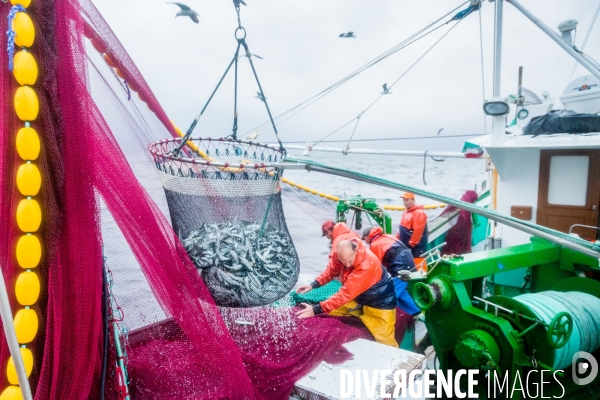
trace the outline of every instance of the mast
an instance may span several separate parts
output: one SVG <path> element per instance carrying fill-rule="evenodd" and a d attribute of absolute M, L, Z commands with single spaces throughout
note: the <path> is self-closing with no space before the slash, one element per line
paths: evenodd
<path fill-rule="evenodd" d="M 503 0 L 495 0 L 495 17 L 494 48 L 494 56 L 493 97 L 496 98 L 501 97 L 501 67 L 502 45 L 502 34 L 503 12 Z M 493 143 L 499 143 L 503 140 L 505 129 L 505 116 L 493 116 L 492 133 L 492 139 Z"/>

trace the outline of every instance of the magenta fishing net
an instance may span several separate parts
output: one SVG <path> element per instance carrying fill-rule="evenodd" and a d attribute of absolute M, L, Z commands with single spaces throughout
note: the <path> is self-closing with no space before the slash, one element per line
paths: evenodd
<path fill-rule="evenodd" d="M 448 231 L 445 238 L 446 244 L 442 250 L 442 255 L 451 254 L 457 254 L 457 255 L 469 253 L 473 250 L 471 249 L 472 229 L 472 220 L 471 213 L 464 210 L 460 210 L 456 224 L 451 228 Z M 478 199 L 478 194 L 472 190 L 468 190 L 462 195 L 461 200 L 469 203 L 473 203 Z M 457 210 L 455 206 L 449 206 L 441 215 L 447 214 Z"/>
<path fill-rule="evenodd" d="M 34 88 L 40 100 L 40 116 L 31 124 L 40 134 L 43 149 L 37 162 L 42 173 L 43 185 L 39 198 L 42 205 L 43 223 L 39 233 L 44 251 L 41 265 L 37 268 L 43 287 L 40 300 L 34 307 L 40 317 L 39 333 L 30 347 L 34 353 L 34 369 L 30 378 L 35 399 L 120 399 L 116 386 L 115 341 L 111 341 L 112 327 L 103 325 L 103 262 L 112 270 L 114 301 L 118 301 L 124 313 L 123 322 L 132 330 L 120 340 L 125 350 L 133 399 L 286 399 L 297 381 L 323 360 L 340 363 L 351 355 L 340 345 L 363 336 L 365 332 L 328 317 L 297 321 L 292 308 L 219 309 L 170 224 L 163 192 L 151 190 L 161 187 L 150 155 L 145 150 L 148 143 L 175 134 L 167 116 L 123 47 L 89 0 L 33 1 L 27 11 L 36 26 L 36 40 L 31 50 L 40 67 L 41 75 Z M 15 150 L 15 133 L 22 124 L 13 112 L 12 97 L 17 85 L 7 67 L 7 52 L 0 51 L 2 96 L 0 117 L 1 215 L 0 263 L 10 292 L 19 271 L 13 252 L 20 233 L 14 217 L 19 197 L 14 178 L 19 162 Z M 5 366 L 9 355 L 4 339 L 0 343 L 0 364 Z M 12 5 L 0 2 L 0 9 L 6 16 Z M 1 32 L 7 32 L 7 18 L 0 19 Z M 2 35 L 0 48 L 6 49 L 6 35 Z M 104 352 L 106 338 L 110 354 Z M 111 67 L 102 54 L 108 54 Z"/>

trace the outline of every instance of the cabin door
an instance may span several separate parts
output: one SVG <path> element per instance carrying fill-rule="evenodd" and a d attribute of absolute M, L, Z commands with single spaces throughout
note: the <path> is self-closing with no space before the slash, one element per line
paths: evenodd
<path fill-rule="evenodd" d="M 598 230 L 581 227 L 572 227 L 577 224 L 595 227 L 599 227 L 600 189 L 600 150 L 594 149 L 592 150 L 541 150 L 537 223 L 566 233 L 571 229 L 581 237 L 588 240 L 595 240 L 600 237 Z"/>

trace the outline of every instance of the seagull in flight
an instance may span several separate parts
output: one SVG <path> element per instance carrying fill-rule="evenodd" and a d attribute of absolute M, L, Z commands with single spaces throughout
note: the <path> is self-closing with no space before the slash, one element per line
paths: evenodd
<path fill-rule="evenodd" d="M 238 57 L 238 60 L 242 58 L 242 57 L 246 57 L 250 58 L 250 56 L 253 56 L 259 59 L 263 59 L 264 58 L 260 56 L 252 53 L 253 54 L 249 53 L 245 53 L 247 54 L 243 54 Z"/>
<path fill-rule="evenodd" d="M 356 38 L 354 32 L 349 32 L 345 33 L 341 33 L 339 36 L 341 38 Z"/>
<path fill-rule="evenodd" d="M 380 94 L 384 95 L 388 94 L 392 94 L 392 92 L 390 92 L 388 86 L 387 88 L 387 83 L 384 83 L 382 87 L 383 88 L 383 92 Z"/>
<path fill-rule="evenodd" d="M 255 97 L 262 101 L 263 102 L 265 102 L 266 99 L 263 95 L 263 94 L 257 91 L 257 95 Z"/>
<path fill-rule="evenodd" d="M 199 23 L 199 18 L 198 20 L 199 15 L 196 11 L 192 9 L 188 6 L 184 4 L 180 3 L 172 2 L 170 2 L 166 4 L 174 4 L 180 7 L 181 10 L 177 13 L 175 19 L 179 16 L 186 16 L 190 18 L 191 20 L 197 24 Z"/>

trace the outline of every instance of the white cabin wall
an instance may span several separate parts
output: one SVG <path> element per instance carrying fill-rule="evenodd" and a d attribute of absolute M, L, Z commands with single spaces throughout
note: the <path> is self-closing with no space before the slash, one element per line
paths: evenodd
<path fill-rule="evenodd" d="M 540 149 L 520 148 L 500 149 L 487 149 L 499 174 L 497 205 L 498 211 L 506 215 L 511 215 L 511 206 L 532 206 L 532 218 L 529 222 L 535 223 L 537 212 L 540 157 Z M 530 242 L 530 235 L 513 228 L 499 224 L 497 229 L 497 236 L 502 236 L 502 248 Z M 498 233 L 498 228 L 502 231 Z"/>

